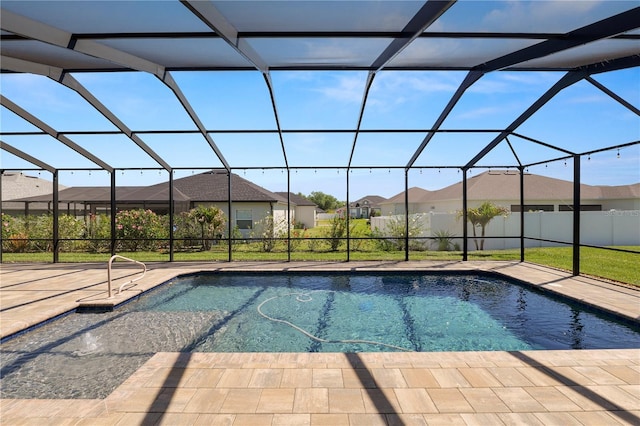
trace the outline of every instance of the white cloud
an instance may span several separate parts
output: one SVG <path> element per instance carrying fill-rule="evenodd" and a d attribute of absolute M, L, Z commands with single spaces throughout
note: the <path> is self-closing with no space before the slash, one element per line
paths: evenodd
<path fill-rule="evenodd" d="M 615 2 L 562 0 L 544 1 L 529 1 L 512 0 L 504 2 L 496 2 L 496 8 L 493 9 L 482 18 L 482 27 L 487 30 L 496 31 L 505 31 L 534 32 L 538 31 L 549 32 L 567 32 L 587 24 L 593 18 L 592 13 L 602 5 L 606 7 Z"/>
<path fill-rule="evenodd" d="M 567 99 L 566 103 L 573 104 L 590 104 L 606 102 L 610 100 L 607 95 L 601 94 L 586 94 L 579 96 L 574 96 L 568 99 Z"/>
<path fill-rule="evenodd" d="M 329 81 L 333 84 L 315 88 L 311 90 L 321 94 L 325 97 L 329 99 L 347 103 L 361 103 L 364 92 L 365 81 L 362 74 L 355 75 L 350 73 L 337 75 Z"/>
<path fill-rule="evenodd" d="M 471 110 L 455 115 L 457 119 L 464 119 L 466 120 L 471 119 L 475 119 L 488 116 L 494 116 L 503 113 L 505 108 L 501 108 L 493 106 L 486 106 L 488 107 L 475 108 Z"/>

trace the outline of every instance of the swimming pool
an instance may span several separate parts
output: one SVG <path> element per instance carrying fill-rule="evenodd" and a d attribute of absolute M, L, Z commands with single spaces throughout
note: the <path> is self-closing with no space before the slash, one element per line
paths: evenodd
<path fill-rule="evenodd" d="M 187 276 L 174 280 L 113 312 L 73 314 L 3 343 L 1 348 L 2 398 L 104 398 L 156 352 L 351 352 L 374 351 L 453 351 L 624 348 L 640 348 L 640 331 L 638 326 L 613 321 L 609 318 L 551 298 L 531 289 L 499 278 L 482 275 L 451 275 L 392 273 L 377 274 L 359 273 L 312 274 L 280 273 L 243 274 L 226 273 Z"/>

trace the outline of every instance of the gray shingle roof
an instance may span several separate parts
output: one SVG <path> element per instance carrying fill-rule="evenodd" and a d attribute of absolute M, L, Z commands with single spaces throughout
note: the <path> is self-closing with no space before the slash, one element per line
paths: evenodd
<path fill-rule="evenodd" d="M 174 180 L 174 201 L 205 202 L 226 202 L 228 198 L 228 189 L 227 172 L 223 170 L 214 170 Z M 286 197 L 271 192 L 235 174 L 232 174 L 232 185 L 233 201 L 256 202 L 279 202 L 286 203 Z M 150 186 L 116 187 L 116 199 L 121 202 L 166 202 L 169 198 L 169 192 L 168 181 Z M 110 187 L 70 187 L 59 192 L 59 202 L 110 202 Z M 51 195 L 20 198 L 19 200 L 32 202 L 41 201 L 51 201 Z"/>
<path fill-rule="evenodd" d="M 421 203 L 429 201 L 431 192 L 422 188 L 416 187 L 412 187 L 408 189 L 408 197 L 410 203 Z M 404 196 L 404 192 L 402 192 L 380 203 L 381 205 L 388 204 L 393 204 L 404 203 L 405 199 Z"/>
<path fill-rule="evenodd" d="M 512 200 L 519 199 L 519 177 L 518 173 L 501 170 L 493 170 L 471 177 L 467 180 L 468 200 Z M 532 174 L 526 174 L 524 178 L 526 200 L 570 200 L 573 196 L 573 182 Z M 596 186 L 581 184 L 581 199 L 623 199 L 638 198 L 640 194 L 640 183 L 630 185 L 612 186 Z M 441 189 L 430 191 L 415 187 L 409 189 L 409 203 L 421 203 L 433 201 L 457 200 L 462 198 L 462 181 Z M 404 202 L 404 193 L 403 191 L 381 204 L 395 204 Z"/>
<path fill-rule="evenodd" d="M 211 201 L 220 202 L 228 200 L 228 179 L 226 170 L 213 170 L 203 173 L 174 180 L 174 187 L 178 189 L 188 197 L 191 201 L 198 202 Z M 286 198 L 279 195 L 257 185 L 235 174 L 232 174 L 231 185 L 231 189 L 233 196 L 233 201 L 258 202 L 282 202 L 286 203 Z"/>
<path fill-rule="evenodd" d="M 299 194 L 290 193 L 290 201 L 294 204 L 298 206 L 313 206 L 317 207 L 317 204 L 314 203 L 310 200 L 305 197 L 298 195 Z M 287 196 L 287 192 L 277 191 L 276 194 L 280 196 L 286 200 Z"/>
<path fill-rule="evenodd" d="M 12 172 L 6 172 L 2 174 L 2 200 L 5 201 L 34 196 L 49 194 L 44 201 L 50 201 L 53 190 L 53 182 L 34 176 L 26 175 L 22 173 Z M 67 187 L 59 185 L 60 190 Z"/>
<path fill-rule="evenodd" d="M 358 204 L 363 207 L 365 199 L 367 202 L 368 200 L 368 206 L 372 207 L 376 207 L 385 201 L 386 201 L 386 198 L 376 195 L 369 195 L 365 196 L 360 198 L 360 199 L 350 202 L 350 207 L 354 207 Z"/>

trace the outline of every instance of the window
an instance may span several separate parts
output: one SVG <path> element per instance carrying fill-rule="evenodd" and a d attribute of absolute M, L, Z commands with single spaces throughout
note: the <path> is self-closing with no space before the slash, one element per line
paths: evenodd
<path fill-rule="evenodd" d="M 240 229 L 252 229 L 253 225 L 252 214 L 252 210 L 242 210 L 238 209 L 236 212 L 236 226 Z"/>

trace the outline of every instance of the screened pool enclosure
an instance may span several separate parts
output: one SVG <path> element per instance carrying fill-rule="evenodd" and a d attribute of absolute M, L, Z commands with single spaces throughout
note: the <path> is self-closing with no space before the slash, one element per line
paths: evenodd
<path fill-rule="evenodd" d="M 631 1 L 183 1 L 1 1 L 1 134 L 3 190 L 10 175 L 31 176 L 37 182 L 51 181 L 50 192 L 3 195 L 2 261 L 15 252 L 45 251 L 47 261 L 71 261 L 72 242 L 82 242 L 82 249 L 111 255 L 153 241 L 154 260 L 189 260 L 189 250 L 208 251 L 211 260 L 284 260 L 422 260 L 441 243 L 461 260 L 478 259 L 477 240 L 503 239 L 515 260 L 525 261 L 527 248 L 551 245 L 570 247 L 573 274 L 580 274 L 581 247 L 637 254 L 639 244 L 632 241 L 640 223 L 640 6 Z M 466 226 L 470 208 L 483 201 L 474 184 L 482 174 L 509 176 L 518 193 L 506 206 L 512 221 L 498 234 Z M 317 191 L 333 195 L 347 204 L 342 225 L 326 221 L 323 233 L 317 223 L 300 225 L 300 195 Z M 183 219 L 199 205 L 219 208 L 223 224 L 214 234 L 185 236 Z M 373 196 L 381 198 L 395 230 L 362 226 L 352 212 Z M 114 213 L 133 210 L 161 215 L 156 234 L 118 234 L 124 219 Z M 415 216 L 454 215 L 449 227 L 414 233 Z M 532 175 L 570 182 L 570 191 L 546 196 Z M 595 188 L 610 187 L 610 197 L 630 200 L 629 207 L 608 209 Z M 531 231 L 544 213 L 563 218 L 546 234 Z M 441 188 L 451 188 L 447 208 L 440 211 L 430 197 Z M 612 237 L 590 240 L 584 232 L 611 228 Z M 26 229 L 4 230 L 15 217 L 23 217 Z M 210 174 L 218 177 L 199 186 L 187 184 Z M 544 212 L 542 199 L 556 203 L 554 213 Z M 591 210 L 598 210 L 603 221 L 592 227 Z M 71 218 L 85 223 L 70 235 Z M 615 235 L 632 235 L 631 243 L 615 239 Z M 211 194 L 194 199 L 189 190 Z M 60 195 L 75 187 L 74 199 Z M 285 224 L 273 224 L 278 210 Z M 417 193 L 424 193 L 423 211 Z M 95 232 L 98 217 L 103 233 Z"/>

